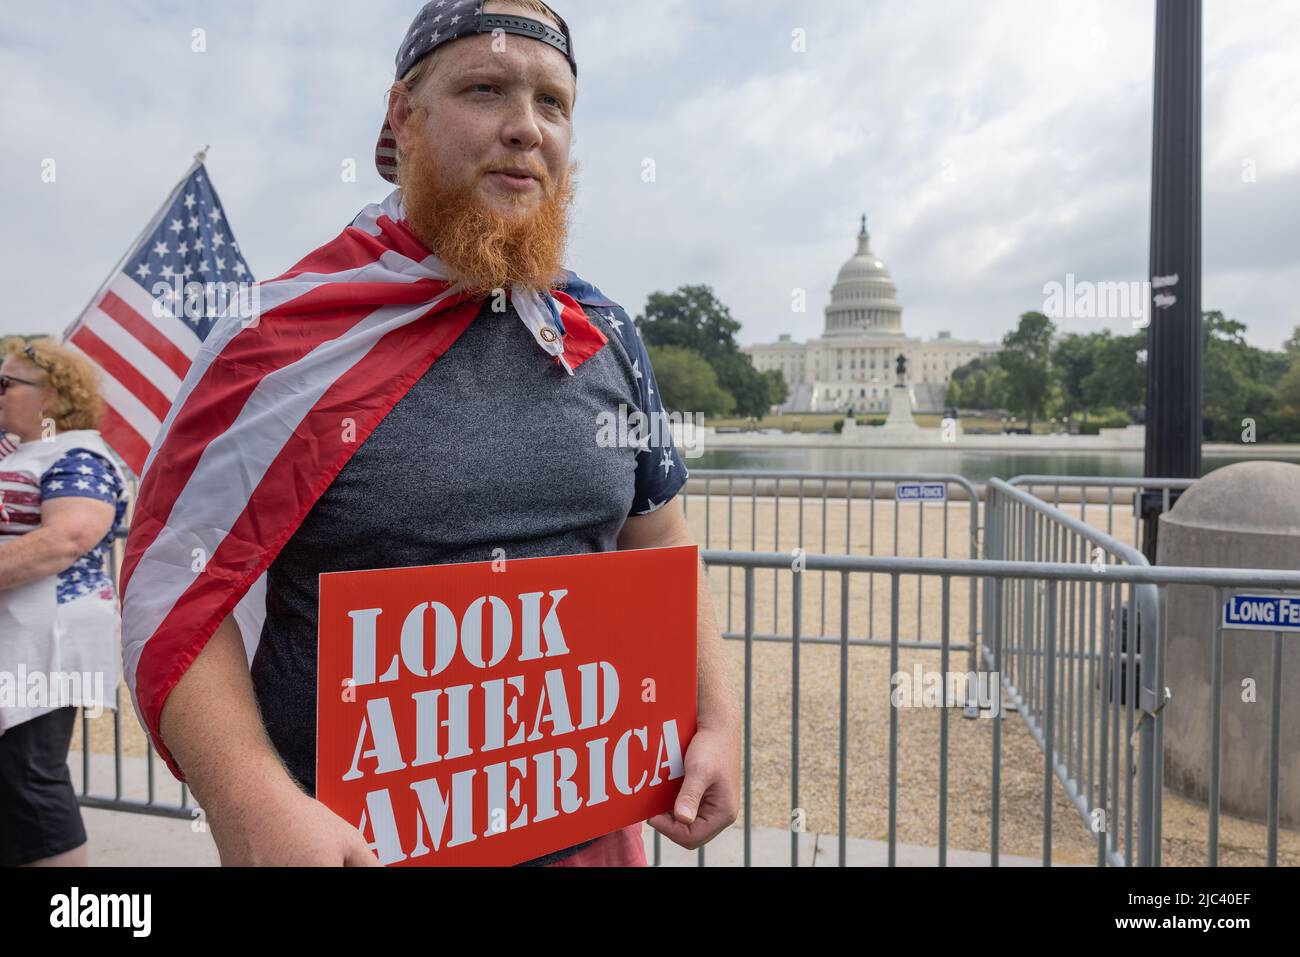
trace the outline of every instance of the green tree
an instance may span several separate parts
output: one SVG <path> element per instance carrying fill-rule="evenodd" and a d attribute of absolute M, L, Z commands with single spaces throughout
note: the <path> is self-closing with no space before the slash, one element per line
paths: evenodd
<path fill-rule="evenodd" d="M 742 325 L 730 316 L 729 308 L 717 299 L 711 287 L 704 285 L 686 285 L 671 293 L 655 292 L 648 297 L 645 314 L 636 318 L 636 324 L 647 346 L 677 346 L 691 350 L 704 358 L 715 373 L 719 386 L 735 399 L 735 412 L 744 416 L 765 416 L 773 403 L 772 380 L 757 371 L 749 357 L 742 352 L 735 338 Z"/>
<path fill-rule="evenodd" d="M 1141 332 L 1130 336 L 1113 336 L 1108 330 L 1099 334 L 1095 342 L 1096 350 L 1092 368 L 1081 384 L 1081 393 L 1087 409 L 1116 408 L 1126 410 L 1142 408 L 1145 404 L 1146 372 L 1145 362 L 1146 334 Z"/>
<path fill-rule="evenodd" d="M 762 376 L 768 381 L 768 400 L 769 406 L 778 406 L 784 404 L 789 398 L 789 387 L 785 380 L 783 371 L 774 369 L 763 371 Z"/>
<path fill-rule="evenodd" d="M 999 355 L 999 364 L 1006 374 L 1007 404 L 1010 411 L 1026 416 L 1028 427 L 1032 428 L 1035 416 L 1040 414 L 1049 395 L 1051 347 L 1055 326 L 1046 316 L 1038 312 L 1027 312 L 1021 316 L 1018 327 L 1003 338 L 1003 351 Z"/>
<path fill-rule="evenodd" d="M 1276 391 L 1278 403 L 1284 416 L 1290 419 L 1300 420 L 1300 356 L 1298 354 L 1290 368 L 1280 380 Z M 1300 425 L 1300 421 L 1295 424 Z"/>
<path fill-rule="evenodd" d="M 1296 326 L 1293 331 L 1292 335 L 1283 343 L 1283 352 L 1289 355 L 1300 355 L 1300 326 Z"/>
<path fill-rule="evenodd" d="M 1276 390 L 1277 412 L 1269 438 L 1274 441 L 1285 441 L 1292 442 L 1300 440 L 1300 353 L 1296 353 L 1293 357 L 1292 365 L 1279 381 Z"/>
<path fill-rule="evenodd" d="M 953 371 L 945 399 L 945 404 L 951 407 L 984 411 L 1005 408 L 1006 375 L 999 365 L 997 356 L 973 360 Z"/>
<path fill-rule="evenodd" d="M 730 415 L 735 406 L 734 398 L 719 385 L 715 371 L 704 358 L 692 350 L 679 346 L 648 346 L 647 351 L 654 369 L 662 401 L 668 410 L 708 416 Z"/>
<path fill-rule="evenodd" d="M 1245 325 L 1216 310 L 1204 313 L 1202 326 L 1203 366 L 1203 414 L 1207 424 L 1208 437 L 1217 441 L 1236 441 L 1240 437 L 1243 420 L 1249 418 L 1264 424 L 1274 422 L 1276 414 L 1276 391 L 1293 358 L 1286 353 L 1275 353 L 1250 346 L 1245 339 Z"/>
<path fill-rule="evenodd" d="M 1107 331 L 1085 335 L 1069 334 L 1062 337 L 1057 341 L 1051 356 L 1053 372 L 1060 391 L 1061 411 L 1068 416 L 1072 416 L 1077 412 L 1082 412 L 1083 422 L 1087 424 L 1089 412 L 1094 404 L 1085 387 L 1085 383 L 1096 370 L 1098 357 L 1109 335 Z"/>

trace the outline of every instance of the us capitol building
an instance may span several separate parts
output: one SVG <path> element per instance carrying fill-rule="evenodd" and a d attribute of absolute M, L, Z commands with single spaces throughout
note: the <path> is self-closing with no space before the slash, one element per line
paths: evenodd
<path fill-rule="evenodd" d="M 744 347 L 757 370 L 781 369 L 791 392 L 781 412 L 887 412 L 890 407 L 890 392 L 895 383 L 896 360 L 900 354 L 907 359 L 906 385 L 911 389 L 911 407 L 919 412 L 942 412 L 946 390 L 953 371 L 975 359 L 996 354 L 1002 345 L 954 339 L 947 331 L 928 342 L 903 335 L 902 308 L 888 267 L 872 252 L 864 214 L 856 254 L 840 269 L 825 315 L 824 335 L 805 343 L 793 342 L 789 334 L 779 336 L 779 342 Z"/>

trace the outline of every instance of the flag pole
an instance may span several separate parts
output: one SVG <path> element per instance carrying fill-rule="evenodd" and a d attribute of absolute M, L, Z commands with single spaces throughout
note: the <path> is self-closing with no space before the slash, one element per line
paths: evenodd
<path fill-rule="evenodd" d="M 110 272 L 91 299 L 68 328 L 63 332 L 62 341 L 66 342 L 79 328 L 88 312 L 102 297 L 104 293 L 123 267 L 134 250 L 139 246 L 143 239 L 155 230 L 166 212 L 171 206 L 186 180 L 205 162 L 210 145 L 206 146 L 196 153 L 192 163 L 167 196 L 157 211 Z"/>

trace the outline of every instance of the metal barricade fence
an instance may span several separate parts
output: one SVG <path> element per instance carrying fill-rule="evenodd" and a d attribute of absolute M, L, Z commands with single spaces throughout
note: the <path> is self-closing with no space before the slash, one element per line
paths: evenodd
<path fill-rule="evenodd" d="M 913 557 L 980 557 L 980 497 L 976 485 L 962 476 L 936 473 L 840 472 L 693 469 L 682 495 L 685 514 L 701 548 L 815 552 Z M 867 629 L 849 640 L 852 645 L 888 647 L 888 639 L 880 637 L 888 609 L 882 605 L 880 617 L 876 615 L 878 575 L 866 576 Z M 914 629 L 903 639 L 906 646 L 938 649 L 938 645 L 926 636 L 924 578 L 919 575 L 903 589 L 904 600 L 915 604 Z M 757 641 L 788 640 L 788 622 L 781 619 L 781 594 L 773 572 L 770 602 L 761 606 Z M 813 601 L 817 631 L 804 637 L 804 642 L 837 644 L 840 638 L 827 634 L 828 583 L 834 576 L 819 574 Z M 966 653 L 972 670 L 975 666 L 975 640 L 978 630 L 978 590 L 970 587 L 966 602 L 969 618 L 953 650 Z M 719 609 L 724 636 L 737 637 L 737 605 L 733 596 L 733 568 L 727 568 L 724 606 Z M 900 501 L 898 487 L 942 487 L 942 496 L 931 500 Z M 933 514 L 927 542 L 927 513 Z"/>
<path fill-rule="evenodd" d="M 1118 856 L 1121 832 L 1125 864 L 1132 865 L 1136 846 L 1139 864 L 1150 864 L 1155 839 L 1134 843 L 1134 824 L 1147 836 L 1158 832 L 1158 810 L 1153 804 L 1156 745 L 1153 726 L 1145 717 L 1158 708 L 1154 700 L 1160 671 L 1159 648 L 1142 649 L 1141 636 L 1160 634 L 1156 587 L 1123 583 L 1112 578 L 1107 583 L 1072 581 L 1048 589 L 1046 581 L 985 579 L 985 633 L 998 639 L 981 646 L 981 661 L 1000 674 L 1007 693 L 1042 749 L 1047 767 L 1053 771 L 1086 825 L 1108 835 L 1110 848 L 1098 841 L 1098 864 L 1105 855 Z M 1150 565 L 1142 553 L 1022 489 L 993 478 L 986 487 L 985 558 L 1001 561 L 1083 564 L 1102 572 L 1117 565 L 1144 567 Z M 1134 802 L 1132 774 L 1120 775 L 1121 749 L 1125 768 L 1138 768 L 1138 806 Z M 1044 841 L 1051 841 L 1050 825 L 1044 824 Z M 1141 727 L 1140 743 L 1133 732 Z"/>
<path fill-rule="evenodd" d="M 137 790 L 136 782 L 127 782 L 124 770 L 128 756 L 124 754 L 124 738 L 122 723 L 123 695 L 120 688 L 115 691 L 115 708 L 113 712 L 113 795 L 91 793 L 91 781 L 98 777 L 92 769 L 92 748 L 88 746 L 91 736 L 91 719 L 82 711 L 81 792 L 77 798 L 82 807 L 139 813 L 162 817 L 187 819 L 200 822 L 202 811 L 193 801 L 186 785 L 172 779 L 171 772 L 164 767 L 162 771 L 165 786 L 178 792 L 176 803 L 158 800 L 158 765 L 160 760 L 152 746 L 146 743 L 144 758 L 145 780 L 143 797 L 133 797 L 129 792 Z M 134 712 L 126 719 L 134 725 Z"/>
<path fill-rule="evenodd" d="M 1140 549 L 1141 522 L 1137 520 L 1142 497 L 1146 493 L 1160 493 L 1161 513 L 1170 511 L 1172 493 L 1190 488 L 1196 480 L 1189 478 L 1151 478 L 1092 476 L 1066 476 L 1030 474 L 1017 476 L 1008 480 L 1007 484 L 1038 494 L 1040 489 L 1050 490 L 1050 496 L 1044 498 L 1059 509 L 1064 503 L 1062 493 L 1067 490 L 1079 503 L 1079 519 L 1088 522 L 1088 505 L 1104 505 L 1105 518 L 1104 529 L 1109 535 L 1116 535 L 1115 525 L 1116 503 L 1129 506 L 1133 517 L 1132 546 Z"/>
<path fill-rule="evenodd" d="M 728 613 L 723 637 L 743 644 L 744 764 L 743 817 L 744 863 L 752 863 L 751 834 L 754 825 L 755 647 L 789 642 L 789 811 L 801 808 L 801 664 L 809 646 L 836 654 L 834 741 L 819 750 L 833 752 L 836 768 L 833 812 L 837 845 L 836 864 L 845 865 L 849 832 L 864 833 L 849 820 L 850 728 L 853 721 L 874 721 L 849 703 L 866 689 L 850 682 L 849 656 L 889 648 L 888 685 L 863 696 L 889 707 L 886 788 L 880 806 L 887 809 L 887 863 L 896 863 L 899 827 L 899 709 L 891 703 L 901 653 L 937 655 L 943 693 L 938 711 L 937 864 L 948 863 L 950 706 L 964 702 L 948 680 L 951 653 L 967 651 L 971 678 L 984 665 L 999 675 L 1004 697 L 1016 707 L 1042 755 L 1042 859 L 1052 862 L 1052 780 L 1058 781 L 1086 826 L 1099 865 L 1161 864 L 1162 727 L 1164 630 L 1163 608 L 1168 584 L 1205 585 L 1221 598 L 1240 588 L 1300 590 L 1300 574 L 1269 571 L 1148 567 L 1137 551 L 1024 490 L 995 479 L 988 484 L 984 541 L 975 517 L 978 500 L 970 500 L 970 559 L 948 557 L 946 502 L 942 557 L 807 554 L 802 494 L 792 536 L 779 534 L 780 495 L 770 505 L 777 548 L 798 541 L 791 553 L 701 549 L 719 611 L 724 568 L 727 606 L 743 610 L 738 630 Z M 841 476 L 824 473 L 692 473 L 704 486 L 704 505 L 686 506 L 704 526 L 701 545 L 712 542 L 710 482 L 772 482 L 772 491 L 816 483 L 824 545 L 828 514 L 835 519 L 834 482 L 842 483 L 845 550 L 853 546 L 852 485 L 864 480 L 873 497 L 876 482 L 951 481 L 973 493 L 971 483 L 954 476 Z M 123 780 L 121 699 L 114 720 L 114 796 L 92 793 L 89 722 L 83 714 L 82 805 L 188 819 L 201 813 L 182 784 L 176 804 L 158 800 L 153 748 L 145 747 L 146 790 L 133 798 Z M 1000 846 L 1003 721 L 993 720 L 990 741 L 988 862 L 998 864 Z M 1219 827 L 1218 793 L 1221 704 L 1216 694 L 1211 717 L 1214 746 L 1208 844 L 1209 863 L 1217 863 Z M 1275 719 L 1269 748 L 1273 759 L 1267 862 L 1277 862 L 1277 765 L 1279 729 Z M 761 630 L 757 575 L 773 572 L 771 630 Z M 917 631 L 904 636 L 903 582 L 916 579 Z M 852 588 L 863 577 L 885 579 L 887 599 L 875 606 L 874 591 Z M 783 580 L 788 584 L 788 630 L 776 615 Z M 965 797 L 985 783 L 969 775 L 956 782 Z M 735 539 L 735 502 L 729 493 L 727 536 Z M 759 487 L 750 485 L 750 517 L 758 516 Z M 819 575 L 812 602 L 804 594 L 808 573 Z M 798 864 L 799 832 L 791 828 L 791 863 Z M 876 520 L 874 496 L 867 517 L 869 548 Z M 895 501 L 890 532 L 898 542 L 900 508 Z M 826 633 L 829 608 L 838 611 L 838 628 Z M 1276 716 L 1281 691 L 1275 670 L 1272 707 Z M 1215 636 L 1216 668 L 1221 668 L 1222 630 Z M 757 522 L 749 527 L 751 547 L 759 544 Z M 807 621 L 818 621 L 817 633 L 804 635 Z M 655 860 L 660 863 L 661 842 L 655 834 Z M 706 848 L 699 849 L 697 863 L 706 864 Z"/>
<path fill-rule="evenodd" d="M 1160 865 L 1162 841 L 1162 703 L 1154 692 L 1163 676 L 1163 610 L 1169 585 L 1213 587 L 1221 598 L 1241 589 L 1300 591 L 1300 573 L 1269 570 L 1153 567 L 1140 563 L 1043 560 L 978 560 L 809 555 L 797 566 L 787 554 L 708 551 L 700 555 L 709 569 L 741 569 L 744 629 L 734 640 L 744 642 L 742 698 L 744 705 L 742 796 L 743 863 L 753 864 L 751 836 L 754 825 L 754 699 L 763 688 L 755 682 L 755 578 L 762 570 L 773 570 L 787 580 L 793 613 L 791 643 L 792 716 L 789 769 L 789 809 L 801 809 L 799 705 L 803 578 L 807 572 L 830 572 L 845 581 L 853 575 L 878 574 L 888 577 L 890 597 L 889 669 L 891 688 L 900 677 L 899 656 L 907 644 L 901 640 L 898 600 L 900 581 L 910 575 L 937 578 L 942 623 L 950 622 L 952 584 L 960 579 L 979 580 L 991 596 L 981 654 L 1041 748 L 1042 863 L 1053 864 L 1053 787 L 1059 784 L 1079 814 L 1098 866 Z M 1003 497 L 988 530 L 1003 536 L 992 548 L 1009 547 L 1010 535 L 1018 533 L 1053 558 L 1040 530 L 1055 525 L 1116 550 L 1109 557 L 1123 559 L 1123 543 L 1107 543 L 1096 529 L 1079 529 L 1071 518 L 1023 492 L 1000 482 L 995 494 Z M 846 864 L 851 765 L 846 735 L 853 688 L 849 674 L 849 589 L 841 586 L 837 703 L 839 711 L 835 808 L 836 864 Z M 955 783 L 967 796 L 981 784 L 969 778 L 954 782 L 949 769 L 949 681 L 943 680 L 939 722 L 936 862 L 943 867 L 948 855 L 949 786 Z M 888 709 L 887 864 L 897 864 L 899 821 L 900 704 L 888 693 L 877 702 Z M 989 775 L 990 805 L 988 862 L 996 867 L 1001 856 L 1003 721 L 993 720 Z M 1206 844 L 1208 863 L 1218 864 L 1219 813 L 1218 792 L 1221 715 L 1217 695 L 1211 721 L 1211 753 L 1206 756 L 1213 775 Z M 1266 863 L 1276 865 L 1278 850 L 1277 804 L 1280 728 L 1275 716 L 1270 737 L 1270 787 Z M 1068 609 L 1082 607 L 1079 586 L 1092 586 L 1099 617 L 1087 643 L 1070 638 Z M 1149 637 L 1146 648 L 1123 644 L 1120 608 L 1131 608 Z M 939 631 L 940 671 L 946 680 L 952 634 L 946 625 Z M 1084 663 L 1090 664 L 1088 719 L 1080 718 Z M 1270 705 L 1276 717 L 1280 708 L 1281 684 L 1275 671 Z M 799 832 L 791 829 L 791 866 L 799 864 Z M 1215 638 L 1215 674 L 1221 666 L 1222 631 Z M 660 863 L 661 841 L 656 834 L 655 859 Z M 707 864 L 707 849 L 701 848 L 697 863 Z"/>
<path fill-rule="evenodd" d="M 1005 483 L 1023 489 L 1058 508 L 1067 503 L 1063 499 L 1072 498 L 1079 504 L 1079 520 L 1088 523 L 1088 505 L 1105 507 L 1105 531 L 1110 537 L 1115 535 L 1115 505 L 1127 506 L 1126 521 L 1131 521 L 1132 547 L 1137 550 L 1144 546 L 1141 540 L 1143 497 L 1159 494 L 1158 511 L 1161 515 L 1170 510 L 1173 493 L 1189 489 L 1196 484 L 1196 479 L 1173 479 L 1158 477 L 1039 475 L 1019 475 Z M 1164 774 L 1162 766 L 1157 776 Z M 1098 528 L 1102 523 L 1095 519 Z"/>

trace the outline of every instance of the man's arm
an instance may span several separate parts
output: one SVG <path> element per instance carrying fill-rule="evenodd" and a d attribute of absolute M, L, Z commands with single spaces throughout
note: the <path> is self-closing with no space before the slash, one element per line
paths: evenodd
<path fill-rule="evenodd" d="M 232 615 L 222 623 L 168 696 L 160 716 L 160 733 L 207 816 L 224 865 L 379 866 L 358 830 L 300 790 L 284 767 L 267 736 L 256 702 L 242 640 Z"/>
<path fill-rule="evenodd" d="M 658 815 L 648 823 L 682 847 L 693 849 L 703 845 L 735 821 L 739 810 L 740 739 L 741 717 L 737 698 L 729 677 L 705 569 L 700 562 L 697 575 L 698 728 L 685 756 L 686 774 L 673 813 Z M 686 523 L 680 498 L 675 498 L 651 515 L 630 517 L 619 536 L 618 547 L 623 550 L 696 544 Z"/>

